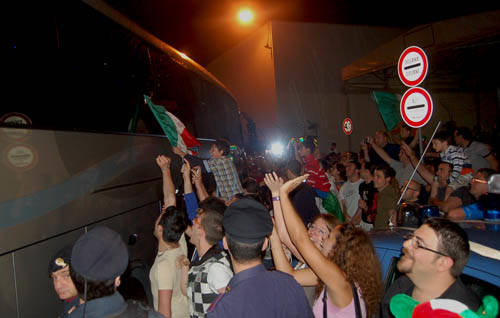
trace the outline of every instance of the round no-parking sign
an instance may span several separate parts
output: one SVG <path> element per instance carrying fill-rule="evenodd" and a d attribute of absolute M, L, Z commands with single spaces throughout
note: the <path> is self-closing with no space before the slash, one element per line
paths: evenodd
<path fill-rule="evenodd" d="M 415 128 L 419 128 L 427 124 L 431 117 L 433 112 L 433 103 L 430 94 L 424 89 L 419 87 L 415 87 L 407 90 L 401 99 L 400 108 L 401 115 L 405 123 L 411 127 Z"/>
<path fill-rule="evenodd" d="M 353 129 L 353 125 L 352 120 L 348 117 L 344 119 L 342 124 L 343 130 L 343 131 L 346 135 L 350 135 L 351 134 Z"/>
<path fill-rule="evenodd" d="M 399 59 L 398 64 L 398 73 L 399 77 L 403 84 L 409 87 L 417 86 L 422 83 L 425 78 L 427 74 L 428 68 L 428 60 L 426 55 L 424 51 L 419 47 L 415 46 L 411 46 L 404 50 Z"/>

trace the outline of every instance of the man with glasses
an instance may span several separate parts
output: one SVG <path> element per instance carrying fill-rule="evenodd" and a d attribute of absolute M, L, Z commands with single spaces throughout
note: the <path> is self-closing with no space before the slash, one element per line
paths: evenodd
<path fill-rule="evenodd" d="M 404 194 L 403 198 L 404 202 L 411 204 L 418 205 L 422 205 L 426 204 L 426 202 L 422 202 L 419 200 L 421 196 L 420 196 L 422 188 L 421 184 L 413 180 L 412 179 L 409 183 L 409 185 L 407 180 L 404 182 L 403 186 L 401 186 L 400 190 L 402 193 L 407 184 L 408 184 L 408 186 L 405 193 Z"/>
<path fill-rule="evenodd" d="M 488 189 L 488 178 L 496 172 L 491 169 L 487 168 L 483 168 L 478 170 L 470 182 L 470 187 L 469 191 L 471 195 L 472 195 L 476 202 L 457 208 L 453 209 L 448 212 L 447 217 L 452 220 L 472 220 L 483 219 L 483 211 L 480 205 L 477 201 L 487 201 Z"/>
<path fill-rule="evenodd" d="M 440 218 L 431 218 L 406 238 L 403 244 L 402 255 L 397 264 L 398 271 L 405 274 L 393 282 L 385 294 L 382 301 L 382 317 L 393 317 L 389 309 L 390 300 L 394 295 L 402 293 L 410 296 L 420 303 L 426 302 L 436 298 L 457 300 L 468 306 L 471 310 L 476 311 L 480 304 L 479 298 L 465 286 L 459 277 L 469 257 L 470 248 L 467 234 L 459 225 L 449 220 Z"/>

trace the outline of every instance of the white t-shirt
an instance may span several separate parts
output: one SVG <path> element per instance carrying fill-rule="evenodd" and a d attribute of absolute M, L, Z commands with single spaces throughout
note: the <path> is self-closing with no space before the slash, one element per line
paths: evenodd
<path fill-rule="evenodd" d="M 225 288 L 233 276 L 233 273 L 231 269 L 223 264 L 219 263 L 213 263 L 208 267 L 208 271 L 207 278 L 209 287 L 214 293 L 218 293 L 218 289 Z"/>
<path fill-rule="evenodd" d="M 180 269 L 177 268 L 175 263 L 178 256 L 181 255 L 186 255 L 185 247 L 186 246 L 184 234 L 179 241 L 180 246 L 174 249 L 170 249 L 162 253 L 158 253 L 150 272 L 151 289 L 152 291 L 154 305 L 154 309 L 158 311 L 158 290 L 172 290 L 171 309 L 171 318 L 181 318 L 189 317 L 188 298 L 182 294 L 180 287 Z"/>
<path fill-rule="evenodd" d="M 410 163 L 405 167 L 403 163 L 399 161 L 392 159 L 389 164 L 395 170 L 396 174 L 396 180 L 397 180 L 400 187 L 404 186 L 404 182 L 410 179 L 412 172 L 413 174 L 414 167 Z M 412 179 L 416 182 L 424 186 L 427 185 L 425 181 L 420 175 L 417 171 Z"/>
<path fill-rule="evenodd" d="M 464 152 L 471 162 L 473 170 L 476 171 L 481 168 L 491 168 L 489 162 L 485 158 L 491 154 L 490 148 L 485 144 L 476 141 L 472 141 L 467 148 L 464 148 Z"/>
<path fill-rule="evenodd" d="M 346 208 L 346 212 L 351 218 L 355 214 L 358 208 L 358 202 L 360 198 L 359 191 L 359 186 L 364 180 L 360 178 L 359 180 L 354 183 L 348 180 L 342 186 L 339 192 L 339 198 L 341 201 L 344 200 Z"/>

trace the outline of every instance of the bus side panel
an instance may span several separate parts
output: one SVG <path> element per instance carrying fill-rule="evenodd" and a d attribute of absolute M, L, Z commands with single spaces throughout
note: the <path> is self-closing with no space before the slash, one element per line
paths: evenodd
<path fill-rule="evenodd" d="M 0 273 L 3 273 L 0 276 L 0 317 L 17 317 L 17 312 L 15 286 L 14 273 L 12 261 L 12 253 L 5 254 L 0 257 Z"/>

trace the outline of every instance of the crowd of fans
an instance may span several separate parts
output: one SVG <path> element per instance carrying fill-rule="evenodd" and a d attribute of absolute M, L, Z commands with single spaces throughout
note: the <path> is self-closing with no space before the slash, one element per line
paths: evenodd
<path fill-rule="evenodd" d="M 182 158 L 182 203 L 172 180 L 171 158 L 160 154 L 155 160 L 163 175 L 163 211 L 155 222 L 153 232 L 158 241 L 157 255 L 149 275 L 153 309 L 166 317 L 355 317 L 391 316 L 389 305 L 392 295 L 403 292 L 421 302 L 436 298 L 454 298 L 476 311 L 481 303 L 458 279 L 470 253 L 467 235 L 461 227 L 451 220 L 482 219 L 489 208 L 498 210 L 498 194 L 489 193 L 487 181 L 498 169 L 498 161 L 492 148 L 473 139 L 470 130 L 464 127 L 437 133 L 432 142 L 432 149 L 414 174 L 419 158 L 418 141 L 414 129 L 401 127 L 398 142 L 392 142 L 388 132 L 380 131 L 361 140 L 361 152 L 338 152 L 334 142 L 326 156 L 319 153 L 315 138 L 309 137 L 291 144 L 293 157 L 279 161 L 256 156 L 236 165 L 229 155 L 229 144 L 218 140 L 210 150 L 210 158 L 205 160 L 192 156 L 174 147 L 174 153 Z M 83 305 L 89 317 L 99 317 L 99 306 L 116 296 L 123 265 L 116 267 L 117 259 L 75 259 L 81 252 L 77 243 L 70 254 L 66 248 L 59 258 L 62 262 L 48 265 L 56 289 L 57 272 L 71 265 L 76 287 L 65 287 L 65 291 L 71 290 L 66 306 L 64 316 L 78 316 Z M 406 239 L 398 269 L 407 275 L 393 284 L 388 294 L 383 295 L 380 265 L 368 232 L 398 225 L 409 225 L 410 220 L 417 229 L 414 235 Z M 422 208 L 429 205 L 436 206 L 441 212 L 441 218 L 424 220 Z M 93 261 L 92 273 L 99 272 L 100 266 L 108 268 L 110 275 L 98 275 L 100 279 L 88 277 L 86 263 Z M 99 281 L 106 281 L 112 288 L 103 293 Z M 100 242 L 100 248 L 107 248 L 107 243 Z M 187 242 L 195 248 L 190 253 Z M 401 217 L 401 211 L 412 217 Z"/>

